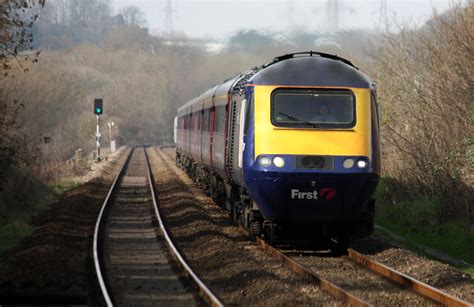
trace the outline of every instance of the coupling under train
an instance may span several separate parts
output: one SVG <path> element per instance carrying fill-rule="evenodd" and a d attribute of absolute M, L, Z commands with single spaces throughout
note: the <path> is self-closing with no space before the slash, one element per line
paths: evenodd
<path fill-rule="evenodd" d="M 367 235 L 373 231 L 375 202 L 372 196 L 380 179 L 380 137 L 379 116 L 375 84 L 348 60 L 329 54 L 310 51 L 279 56 L 265 64 L 224 82 L 208 90 L 179 108 L 175 123 L 176 161 L 214 199 L 228 210 L 234 219 L 247 228 L 252 236 L 265 236 L 271 243 L 282 238 L 294 228 L 304 228 L 307 235 L 335 238 L 341 248 L 347 247 L 349 236 L 354 233 Z"/>

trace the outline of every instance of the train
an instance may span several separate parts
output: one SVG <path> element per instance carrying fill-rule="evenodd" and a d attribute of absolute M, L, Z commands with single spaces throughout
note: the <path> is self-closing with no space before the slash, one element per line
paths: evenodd
<path fill-rule="evenodd" d="M 231 217 L 247 229 L 252 237 L 261 236 L 272 243 L 282 240 L 295 229 L 302 229 L 306 236 L 317 238 L 323 237 L 333 239 L 336 249 L 343 250 L 347 248 L 353 235 L 367 236 L 373 232 L 375 205 L 373 195 L 380 179 L 381 167 L 379 107 L 377 101 L 376 85 L 348 60 L 338 56 L 320 52 L 309 51 L 282 55 L 213 87 L 188 102 L 178 109 L 174 122 L 174 134 L 176 146 L 176 163 L 188 173 L 213 199 L 230 212 Z"/>

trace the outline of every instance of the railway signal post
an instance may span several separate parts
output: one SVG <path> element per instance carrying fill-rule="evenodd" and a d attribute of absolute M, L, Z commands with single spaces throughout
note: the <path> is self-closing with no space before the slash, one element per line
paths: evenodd
<path fill-rule="evenodd" d="M 100 132 L 100 117 L 103 113 L 103 99 L 97 98 L 95 99 L 94 100 L 94 113 L 96 116 L 96 138 L 97 154 L 96 161 L 99 162 L 101 161 L 100 150 L 101 133 Z"/>

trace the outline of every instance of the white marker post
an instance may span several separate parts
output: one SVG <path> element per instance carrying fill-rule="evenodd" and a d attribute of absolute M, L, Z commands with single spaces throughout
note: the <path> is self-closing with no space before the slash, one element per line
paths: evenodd
<path fill-rule="evenodd" d="M 98 115 L 96 115 L 97 120 L 96 137 L 97 155 L 97 161 L 99 162 L 101 161 L 100 150 L 101 133 L 100 132 L 100 116 Z"/>
<path fill-rule="evenodd" d="M 112 127 L 114 127 L 114 122 L 108 122 L 109 132 L 109 136 L 110 148 L 111 152 L 115 152 L 116 148 L 115 142 L 115 138 L 112 138 Z"/>

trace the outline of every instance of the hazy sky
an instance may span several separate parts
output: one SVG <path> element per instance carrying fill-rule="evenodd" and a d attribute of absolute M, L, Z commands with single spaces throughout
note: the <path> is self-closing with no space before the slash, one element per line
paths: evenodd
<path fill-rule="evenodd" d="M 329 24 L 326 7 L 327 0 L 279 0 L 239 0 L 171 0 L 173 9 L 172 20 L 173 29 L 177 32 L 183 32 L 187 35 L 193 37 L 211 36 L 215 38 L 223 38 L 242 28 L 254 28 L 264 30 L 287 30 L 291 28 L 303 28 L 317 30 L 328 29 Z M 381 5 L 382 0 L 338 0 L 340 12 L 338 22 L 340 28 L 373 27 L 379 25 Z M 387 15 L 389 20 L 406 21 L 419 23 L 426 20 L 434 8 L 439 12 L 446 10 L 454 0 L 386 0 L 387 6 Z M 113 0 L 115 10 L 128 5 L 138 6 L 145 13 L 151 33 L 159 33 L 164 30 L 165 18 L 164 12 L 166 0 Z"/>

